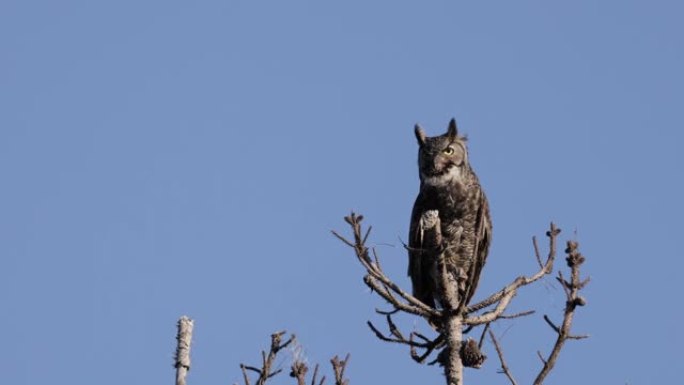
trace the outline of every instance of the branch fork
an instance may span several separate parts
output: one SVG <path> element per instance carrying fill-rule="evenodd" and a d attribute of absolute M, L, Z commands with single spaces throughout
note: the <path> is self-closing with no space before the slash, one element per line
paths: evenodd
<path fill-rule="evenodd" d="M 552 273 L 556 255 L 557 240 L 560 230 L 552 222 L 546 234 L 549 243 L 547 255 L 543 258 L 536 238 L 533 238 L 534 255 L 540 269 L 528 276 L 519 276 L 499 291 L 472 305 L 465 307 L 459 302 L 457 284 L 445 268 L 440 250 L 434 250 L 439 262 L 441 285 L 442 309 L 435 309 L 425 304 L 395 284 L 382 270 L 376 251 L 365 246 L 372 227 L 364 230 L 361 224 L 364 217 L 353 212 L 344 218 L 352 230 L 353 242 L 332 230 L 333 235 L 352 248 L 359 262 L 367 270 L 363 280 L 369 288 L 394 307 L 392 312 L 375 311 L 385 317 L 389 333 L 384 335 L 370 320 L 367 324 L 376 337 L 382 341 L 407 345 L 412 359 L 419 363 L 425 363 L 430 355 L 436 351 L 440 351 L 436 359 L 428 364 L 440 363 L 445 369 L 448 385 L 462 385 L 462 366 L 479 368 L 487 357 L 480 350 L 490 324 L 499 320 L 531 315 L 535 311 L 529 311 L 508 315 L 504 313 L 520 288 L 531 284 Z M 587 303 L 578 293 L 590 280 L 579 281 L 579 266 L 586 260 L 577 250 L 578 242 L 570 241 L 566 250 L 566 262 L 571 270 L 571 279 L 566 281 L 560 272 L 558 278 L 568 298 L 564 320 L 562 326 L 557 326 L 545 315 L 545 320 L 558 334 L 557 342 L 548 358 L 543 360 L 544 366 L 535 384 L 539 384 L 553 367 L 563 343 L 568 339 L 587 338 L 568 334 L 575 308 Z M 429 338 L 415 331 L 405 335 L 394 322 L 391 315 L 398 311 L 419 316 L 428 322 L 438 334 L 435 338 Z M 434 215 L 421 221 L 422 237 L 440 238 L 439 216 Z M 516 384 L 505 362 L 501 347 L 490 330 L 490 337 L 502 364 L 502 373 L 506 374 L 512 384 Z M 480 325 L 486 325 L 478 344 L 472 339 L 463 342 L 463 334 Z M 369 254 L 370 249 L 373 253 L 373 259 Z"/>

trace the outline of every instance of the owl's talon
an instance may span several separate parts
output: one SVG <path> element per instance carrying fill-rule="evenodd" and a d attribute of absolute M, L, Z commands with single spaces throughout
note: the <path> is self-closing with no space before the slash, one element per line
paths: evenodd
<path fill-rule="evenodd" d="M 431 229 L 435 227 L 439 221 L 439 210 L 428 210 L 422 214 L 419 224 L 420 227 L 423 231 Z"/>

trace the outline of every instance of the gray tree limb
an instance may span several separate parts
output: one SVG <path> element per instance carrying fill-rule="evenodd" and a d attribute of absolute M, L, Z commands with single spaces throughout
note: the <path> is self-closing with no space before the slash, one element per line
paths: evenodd
<path fill-rule="evenodd" d="M 182 316 L 178 321 L 177 325 L 178 329 L 177 334 L 177 348 L 175 354 L 176 381 L 176 385 L 186 385 L 186 378 L 187 374 L 190 369 L 190 351 L 194 321 L 186 316 Z"/>

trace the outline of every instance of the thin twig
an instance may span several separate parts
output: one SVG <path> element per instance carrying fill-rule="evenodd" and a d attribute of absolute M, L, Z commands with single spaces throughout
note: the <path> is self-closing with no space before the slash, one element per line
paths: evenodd
<path fill-rule="evenodd" d="M 518 318 L 534 314 L 536 310 L 527 310 L 529 311 L 525 311 L 512 314 L 508 315 L 504 314 L 500 316 L 499 315 L 499 319 L 511 319 Z"/>
<path fill-rule="evenodd" d="M 242 365 L 242 367 L 246 370 L 252 371 L 260 375 L 261 375 L 262 371 L 262 370 L 252 366 Z"/>
<path fill-rule="evenodd" d="M 243 373 L 245 385 L 250 385 L 249 376 L 247 375 L 247 371 L 252 371 L 258 374 L 256 385 L 265 385 L 268 379 L 282 372 L 283 369 L 272 370 L 273 364 L 278 353 L 295 341 L 296 337 L 292 335 L 284 342 L 282 342 L 283 337 L 286 333 L 286 331 L 280 331 L 271 335 L 271 345 L 268 354 L 264 351 L 261 352 L 262 360 L 262 364 L 261 368 L 240 364 L 240 367 Z M 294 367 L 295 363 L 293 366 L 291 374 L 295 372 L 295 369 L 306 371 L 309 368 Z"/>
<path fill-rule="evenodd" d="M 376 336 L 380 340 L 387 342 L 402 344 L 407 345 L 414 347 L 428 349 L 431 345 L 433 341 L 427 340 L 424 342 L 417 342 L 410 339 L 406 339 L 396 326 L 390 326 L 390 333 L 393 337 L 386 336 L 371 322 L 367 320 L 367 324 Z M 424 335 L 420 337 L 425 338 Z"/>
<path fill-rule="evenodd" d="M 312 378 L 311 385 L 316 385 L 317 376 L 318 374 L 319 366 L 320 365 L 316 364 L 314 370 L 314 372 Z"/>
<path fill-rule="evenodd" d="M 490 329 L 489 334 L 491 340 L 492 340 L 501 364 L 501 372 L 508 378 L 512 385 L 517 385 L 517 383 L 509 369 L 504 358 L 503 352 L 499 343 L 493 333 Z"/>
<path fill-rule="evenodd" d="M 425 337 L 414 332 L 411 335 L 410 341 L 413 342 L 413 337 L 416 336 L 426 341 L 424 347 L 425 351 L 420 356 L 417 352 L 415 346 L 411 346 L 410 351 L 411 358 L 418 363 L 424 363 L 427 358 L 437 349 L 441 348 L 444 344 L 444 334 L 439 334 L 438 337 L 433 340 L 429 340 L 425 338 Z"/>
<path fill-rule="evenodd" d="M 518 288 L 528 285 L 542 278 L 543 276 L 552 272 L 556 254 L 556 239 L 561 230 L 552 223 L 550 225 L 550 229 L 546 234 L 549 239 L 549 250 L 546 261 L 535 274 L 529 277 L 518 277 L 510 284 L 500 291 L 491 295 L 491 296 L 480 302 L 470 306 L 467 309 L 467 313 L 470 314 L 488 307 L 492 305 L 500 303 L 505 297 L 509 296 L 508 302 L 515 295 Z"/>
<path fill-rule="evenodd" d="M 375 309 L 376 313 L 377 313 L 381 315 L 392 315 L 397 313 L 401 311 L 398 309 L 394 309 L 390 311 L 384 311 L 377 308 Z"/>
<path fill-rule="evenodd" d="M 354 244 L 342 236 L 337 233 L 336 231 L 332 230 L 331 229 L 331 233 L 341 241 L 351 247 L 354 248 L 355 246 Z"/>
<path fill-rule="evenodd" d="M 546 360 L 542 355 L 540 351 L 537 351 L 537 355 L 540 360 L 541 360 L 544 365 L 545 365 L 547 361 Z"/>
<path fill-rule="evenodd" d="M 364 282 L 373 290 L 377 292 L 382 297 L 397 308 L 409 313 L 419 315 L 425 317 L 438 317 L 442 314 L 433 308 L 425 304 L 402 289 L 387 277 L 381 269 L 379 264 L 374 263 L 370 257 L 366 246 L 361 223 L 364 217 L 353 212 L 344 218 L 347 223 L 351 225 L 354 238 L 354 242 L 348 240 L 334 231 L 331 233 L 346 244 L 354 249 L 357 258 L 367 271 L 368 275 L 364 278 Z M 392 292 L 404 299 L 407 302 L 402 302 L 392 296 Z"/>
<path fill-rule="evenodd" d="M 247 367 L 243 364 L 241 364 L 240 367 L 243 374 L 244 384 L 245 385 L 250 385 L 250 382 L 249 377 L 247 373 Z"/>
<path fill-rule="evenodd" d="M 333 368 L 335 379 L 335 385 L 348 385 L 350 380 L 344 379 L 344 372 L 348 363 L 351 354 L 347 354 L 344 360 L 340 360 L 337 355 L 331 359 L 331 363 Z"/>
<path fill-rule="evenodd" d="M 560 333 L 560 328 L 552 322 L 548 316 L 549 315 L 544 315 L 543 318 L 547 323 L 556 333 Z"/>
<path fill-rule="evenodd" d="M 536 236 L 533 236 L 532 238 L 533 246 L 535 254 L 536 259 L 540 268 L 543 268 L 543 262 L 542 264 L 541 254 L 539 250 L 539 246 L 538 245 Z"/>
<path fill-rule="evenodd" d="M 491 323 L 487 323 L 484 327 L 479 341 L 478 346 L 480 349 L 482 348 L 485 337 L 486 334 L 490 327 Z"/>

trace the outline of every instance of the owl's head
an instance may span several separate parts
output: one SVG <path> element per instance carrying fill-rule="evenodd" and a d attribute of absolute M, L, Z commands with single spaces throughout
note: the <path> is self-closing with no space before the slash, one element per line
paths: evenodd
<path fill-rule="evenodd" d="M 415 133 L 419 146 L 419 155 L 418 159 L 420 178 L 421 182 L 428 185 L 439 186 L 447 185 L 453 182 L 458 181 L 463 177 L 468 166 L 467 151 L 465 142 L 467 138 L 458 136 L 458 131 L 455 119 L 451 119 L 446 134 L 434 137 L 427 137 L 421 127 L 417 123 L 415 127 Z"/>

